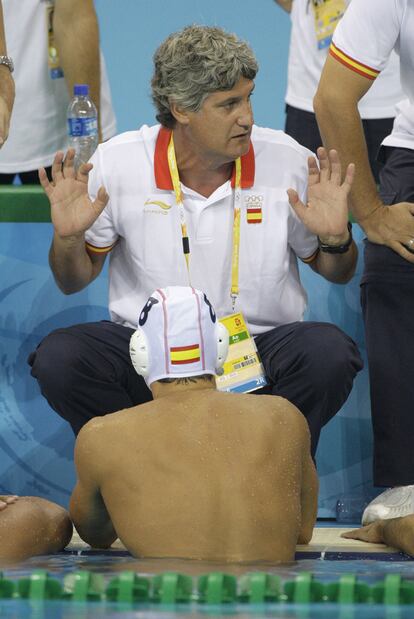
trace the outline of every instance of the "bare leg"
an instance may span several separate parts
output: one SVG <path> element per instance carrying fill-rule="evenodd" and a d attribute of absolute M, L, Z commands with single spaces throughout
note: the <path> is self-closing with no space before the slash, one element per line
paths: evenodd
<path fill-rule="evenodd" d="M 11 502 L 9 497 L 0 496 L 0 561 L 14 561 L 23 560 L 31 556 L 53 553 L 63 549 L 70 541 L 72 534 L 72 525 L 66 510 L 50 501 L 36 497 L 19 497 Z"/>

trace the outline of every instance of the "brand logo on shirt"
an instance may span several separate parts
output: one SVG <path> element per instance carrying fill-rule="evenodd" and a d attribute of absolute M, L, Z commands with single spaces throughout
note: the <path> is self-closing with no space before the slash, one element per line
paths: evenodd
<path fill-rule="evenodd" d="M 147 206 L 152 205 L 157 206 L 164 210 L 168 210 L 171 209 L 171 205 L 164 202 L 160 200 L 153 200 L 147 199 L 144 204 L 144 206 Z M 153 212 L 153 211 L 146 209 L 146 212 Z"/>
<path fill-rule="evenodd" d="M 245 197 L 246 213 L 246 220 L 248 224 L 258 224 L 262 223 L 262 214 L 263 196 L 259 195 L 249 195 Z"/>

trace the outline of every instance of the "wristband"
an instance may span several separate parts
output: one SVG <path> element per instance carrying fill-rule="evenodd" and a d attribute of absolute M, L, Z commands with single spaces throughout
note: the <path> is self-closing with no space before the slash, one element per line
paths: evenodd
<path fill-rule="evenodd" d="M 340 245 L 331 245 L 322 243 L 318 236 L 318 244 L 320 251 L 327 253 L 334 254 L 341 254 L 346 253 L 349 249 L 351 245 L 353 240 L 352 233 L 352 226 L 351 222 L 348 222 L 347 226 L 349 233 L 349 238 L 344 244 Z"/>

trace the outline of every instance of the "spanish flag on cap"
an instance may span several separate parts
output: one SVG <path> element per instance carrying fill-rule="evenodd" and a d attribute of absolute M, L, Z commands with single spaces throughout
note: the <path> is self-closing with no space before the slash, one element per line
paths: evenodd
<path fill-rule="evenodd" d="M 178 365 L 195 363 L 200 361 L 200 347 L 198 343 L 193 345 L 177 347 L 179 346 L 170 347 L 170 363 L 173 365 Z"/>

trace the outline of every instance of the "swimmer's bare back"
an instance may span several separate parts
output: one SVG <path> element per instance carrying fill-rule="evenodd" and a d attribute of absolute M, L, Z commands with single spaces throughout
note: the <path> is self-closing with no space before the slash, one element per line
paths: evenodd
<path fill-rule="evenodd" d="M 316 473 L 309 452 L 309 435 L 305 419 L 292 404 L 279 397 L 220 393 L 205 384 L 195 389 L 173 391 L 169 384 L 167 395 L 162 394 L 152 402 L 93 420 L 85 426 L 78 438 L 78 472 L 82 483 L 82 468 L 87 470 L 89 488 L 92 479 L 103 500 L 117 534 L 133 555 L 144 557 L 175 557 L 227 561 L 289 561 L 293 559 L 296 543 L 309 541 L 316 515 L 317 489 Z"/>

